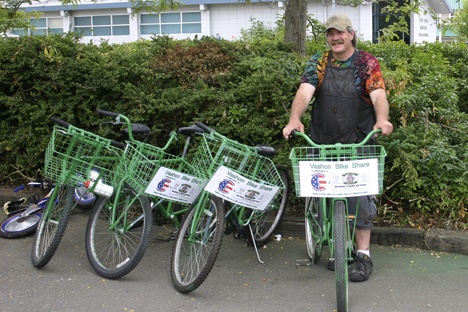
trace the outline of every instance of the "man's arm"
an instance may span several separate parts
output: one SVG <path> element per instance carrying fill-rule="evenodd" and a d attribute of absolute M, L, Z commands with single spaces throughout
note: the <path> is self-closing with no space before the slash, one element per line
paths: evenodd
<path fill-rule="evenodd" d="M 288 124 L 286 126 L 283 130 L 283 135 L 287 140 L 293 130 L 304 132 L 304 126 L 301 121 L 301 118 L 308 106 L 308 105 L 312 98 L 316 88 L 312 85 L 308 83 L 301 83 L 297 91 L 294 99 L 291 106 L 291 112 Z"/>
<path fill-rule="evenodd" d="M 393 130 L 393 125 L 389 121 L 389 106 L 385 89 L 378 89 L 370 92 L 370 97 L 374 106 L 376 117 L 376 124 L 374 125 L 374 129 L 381 128 L 382 130 L 382 135 L 390 135 Z"/>

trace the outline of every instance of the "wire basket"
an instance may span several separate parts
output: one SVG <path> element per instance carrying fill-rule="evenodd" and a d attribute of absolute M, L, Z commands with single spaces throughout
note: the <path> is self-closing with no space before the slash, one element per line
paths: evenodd
<path fill-rule="evenodd" d="M 89 180 L 91 170 L 99 172 L 101 183 L 111 184 L 115 170 L 119 163 L 122 150 L 111 145 L 111 140 L 72 126 L 65 128 L 59 126 L 55 126 L 46 151 L 44 176 L 53 181 L 60 181 L 67 180 L 67 184 L 75 187 L 81 185 L 85 181 Z"/>
<path fill-rule="evenodd" d="M 368 145 L 358 146 L 355 144 L 339 144 L 335 145 L 326 145 L 318 147 L 297 147 L 293 148 L 290 154 L 290 159 L 292 164 L 295 187 L 297 196 L 301 196 L 300 169 L 300 162 L 305 161 L 319 161 L 332 162 L 331 167 L 326 167 L 326 165 L 322 168 L 317 168 L 318 172 L 335 168 L 341 168 L 342 166 L 334 164 L 339 162 L 372 159 L 377 159 L 378 181 L 378 194 L 383 193 L 383 187 L 384 165 L 386 154 L 384 147 L 379 145 Z"/>
<path fill-rule="evenodd" d="M 267 185 L 276 186 L 283 188 L 285 187 L 280 175 L 271 159 L 258 154 L 253 148 L 229 139 L 209 133 L 205 133 L 200 143 L 194 156 L 190 163 L 199 170 L 206 172 L 211 177 L 220 166 L 224 166 L 237 173 L 253 181 Z"/>
<path fill-rule="evenodd" d="M 139 193 L 143 193 L 145 191 L 160 167 L 164 167 L 169 169 L 202 179 L 207 179 L 208 177 L 205 172 L 196 169 L 183 158 L 165 152 L 160 148 L 146 143 L 135 141 L 127 141 L 127 149 L 123 157 L 123 160 L 118 169 L 118 177 L 125 177 L 127 183 Z"/>

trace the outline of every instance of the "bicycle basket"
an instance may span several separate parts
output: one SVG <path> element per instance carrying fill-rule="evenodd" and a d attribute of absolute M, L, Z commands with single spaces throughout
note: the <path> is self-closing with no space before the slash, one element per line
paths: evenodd
<path fill-rule="evenodd" d="M 99 172 L 101 183 L 110 184 L 114 176 L 114 172 L 119 162 L 122 150 L 110 145 L 111 141 L 97 135 L 72 126 L 65 128 L 59 126 L 55 126 L 45 154 L 45 168 L 44 173 L 45 177 L 54 181 L 59 181 L 64 179 L 68 179 L 67 184 L 76 187 L 80 185 L 85 181 L 89 180 L 91 170 Z"/>
<path fill-rule="evenodd" d="M 149 186 L 158 170 L 162 167 L 200 179 L 197 183 L 201 183 L 208 178 L 204 173 L 196 169 L 184 159 L 178 156 L 166 153 L 160 148 L 146 143 L 135 141 L 127 141 L 127 149 L 124 155 L 124 159 L 118 169 L 118 176 L 122 178 L 125 177 L 125 181 L 134 189 L 139 193 L 143 193 Z"/>
<path fill-rule="evenodd" d="M 191 162 L 192 165 L 202 171 L 207 172 L 211 177 L 220 166 L 224 166 L 241 175 L 255 182 L 278 187 L 283 189 L 285 186 L 272 160 L 259 154 L 252 148 L 248 146 L 226 138 L 215 136 L 213 134 L 205 133 Z"/>
<path fill-rule="evenodd" d="M 291 150 L 290 157 L 292 165 L 296 194 L 300 197 L 349 197 L 382 193 L 383 189 L 383 185 L 384 165 L 386 154 L 384 147 L 377 145 L 370 145 L 358 146 L 354 144 L 339 144 L 335 145 L 326 145 L 318 147 L 296 147 Z"/>

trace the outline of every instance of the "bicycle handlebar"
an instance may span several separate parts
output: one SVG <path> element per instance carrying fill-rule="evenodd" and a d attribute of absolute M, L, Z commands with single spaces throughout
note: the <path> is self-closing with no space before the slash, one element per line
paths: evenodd
<path fill-rule="evenodd" d="M 56 117 L 50 117 L 51 121 L 64 127 L 67 128 L 70 126 L 71 126 L 71 124 Z"/>
<path fill-rule="evenodd" d="M 133 133 L 132 124 L 129 118 L 122 114 L 114 112 L 99 109 L 96 111 L 100 114 L 115 117 L 119 123 L 122 118 L 123 122 L 123 123 L 127 125 L 127 134 L 129 138 L 129 140 L 133 142 L 137 142 L 138 141 L 134 138 Z M 170 139 L 167 141 L 165 146 L 160 149 L 164 151 L 167 150 L 172 143 L 173 140 L 177 140 L 177 135 L 173 130 L 171 133 Z M 127 145 L 123 144 L 124 148 Z"/>
<path fill-rule="evenodd" d="M 210 133 L 214 131 L 215 131 L 215 130 L 198 121 L 197 122 L 196 120 L 195 125 L 199 127 L 203 130 L 207 132 L 211 132 Z"/>
<path fill-rule="evenodd" d="M 53 122 L 64 127 L 68 129 L 68 128 L 73 125 L 71 124 L 54 116 L 50 118 L 52 122 Z M 111 140 L 110 144 L 115 147 L 119 148 L 124 149 L 126 145 L 123 143 L 117 141 Z"/>
<path fill-rule="evenodd" d="M 99 109 L 96 111 L 100 114 L 109 116 L 118 118 L 120 114 L 118 113 L 113 112 Z"/>
<path fill-rule="evenodd" d="M 292 134 L 294 136 L 298 136 L 304 138 L 310 146 L 315 147 L 330 147 L 338 145 L 336 144 L 343 145 L 350 145 L 348 144 L 339 143 L 333 144 L 318 144 L 313 141 L 312 140 L 308 135 L 302 132 L 297 131 L 293 131 Z M 359 146 L 361 146 L 366 144 L 371 138 L 373 136 L 378 133 L 382 132 L 381 128 L 370 131 L 367 135 L 361 142 L 352 145 Z"/>

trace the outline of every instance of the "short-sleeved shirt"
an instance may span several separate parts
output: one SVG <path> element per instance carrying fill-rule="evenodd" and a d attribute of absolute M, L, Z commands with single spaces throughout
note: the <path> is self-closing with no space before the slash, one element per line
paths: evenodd
<path fill-rule="evenodd" d="M 355 63 L 356 67 L 354 73 L 356 87 L 359 93 L 367 103 L 372 104 L 370 97 L 371 92 L 378 89 L 385 89 L 385 85 L 381 70 L 380 65 L 376 57 L 369 53 L 361 50 L 359 50 Z M 308 83 L 314 86 L 318 90 L 320 87 L 323 80 L 326 66 L 327 66 L 330 50 L 317 53 L 310 58 L 306 66 L 306 68 L 301 80 L 301 83 Z M 332 66 L 345 67 L 351 67 L 351 56 L 349 60 L 341 61 L 337 60 L 332 57 L 331 62 Z"/>

